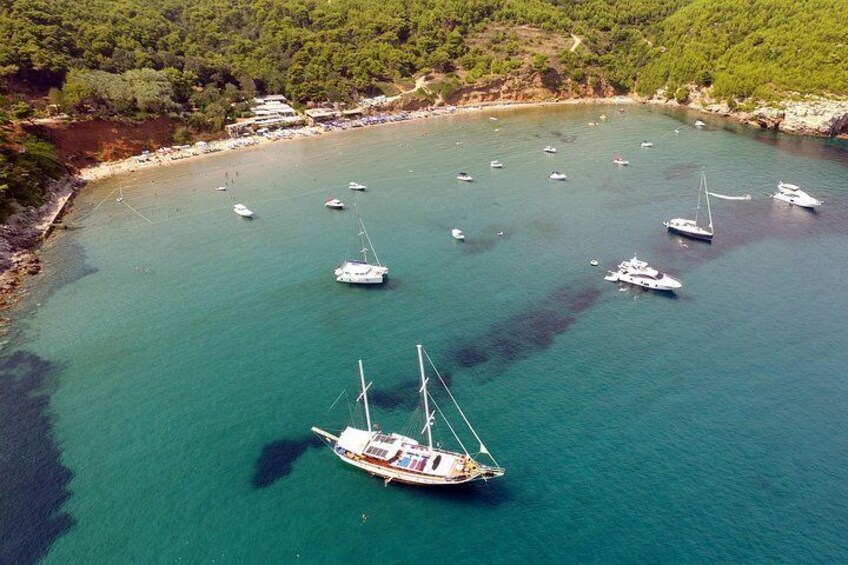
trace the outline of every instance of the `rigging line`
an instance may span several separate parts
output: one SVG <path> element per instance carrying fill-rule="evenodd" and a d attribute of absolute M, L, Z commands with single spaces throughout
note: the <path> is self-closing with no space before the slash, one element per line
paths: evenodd
<path fill-rule="evenodd" d="M 327 412 L 331 411 L 339 400 L 341 399 L 341 397 L 347 393 L 346 389 L 343 389 L 342 391 L 335 400 L 330 406 L 327 410 Z"/>
<path fill-rule="evenodd" d="M 488 451 L 477 433 L 471 425 L 458 403 L 444 381 L 442 377 L 426 350 L 424 348 L 424 353 L 446 391 L 456 407 L 463 420 L 479 443 L 481 448 L 481 452 L 485 452 L 496 465 L 499 465 L 492 455 Z"/>
<path fill-rule="evenodd" d="M 443 419 L 449 429 L 463 450 L 466 456 L 470 456 L 469 452 L 461 440 L 456 433 L 444 414 L 435 400 L 432 395 L 431 396 L 428 391 L 428 396 L 433 403 L 440 415 Z"/>
<path fill-rule="evenodd" d="M 80 218 L 77 219 L 77 221 L 81 222 L 87 218 L 91 215 L 105 203 L 114 193 L 116 189 L 114 189 L 108 193 L 94 208 Z"/>
<path fill-rule="evenodd" d="M 152 225 L 155 222 L 153 222 L 137 210 L 127 202 L 123 201 L 122 203 L 126 206 L 136 214 L 147 222 Z"/>

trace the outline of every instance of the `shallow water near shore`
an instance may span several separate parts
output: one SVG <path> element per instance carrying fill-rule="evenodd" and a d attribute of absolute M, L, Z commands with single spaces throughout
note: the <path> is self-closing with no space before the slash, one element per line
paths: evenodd
<path fill-rule="evenodd" d="M 848 560 L 848 349 L 848 297 L 841 283 L 848 275 L 848 155 L 845 144 L 752 131 L 716 121 L 697 131 L 688 115 L 642 107 L 578 106 L 504 110 L 374 128 L 268 146 L 114 178 L 88 187 L 77 199 L 66 230 L 46 246 L 40 307 L 29 306 L 19 334 L 4 352 L 19 355 L 4 365 L 0 391 L 12 381 L 23 384 L 0 398 L 2 425 L 37 446 L 38 465 L 7 464 L 10 486 L 30 482 L 38 496 L 18 497 L 0 526 L 21 542 L 4 553 L 48 562 L 398 563 L 442 559 L 466 563 L 503 562 L 843 562 Z M 406 430 L 415 403 L 417 342 L 423 343 L 507 476 L 462 491 L 417 489 L 383 483 L 343 464 L 310 437 L 310 425 L 338 431 L 349 419 L 344 397 L 328 410 L 345 387 L 354 397 L 359 357 L 373 383 L 374 419 L 385 430 Z M 357 252 L 354 201 L 392 278 L 384 289 L 351 288 L 334 282 L 333 267 Z M 712 201 L 717 237 L 711 245 L 669 236 L 660 222 L 693 212 L 701 167 L 715 193 L 754 195 L 751 202 Z M 685 283 L 677 296 L 619 289 L 602 275 L 634 252 Z M 817 214 L 784 205 L 765 196 L 782 180 L 803 185 L 826 204 Z M 231 211 L 235 201 L 249 206 L 257 218 L 246 222 Z M 342 213 L 322 207 L 332 195 L 349 205 Z M 349 180 L 369 185 L 362 195 L 346 190 Z M 553 169 L 569 174 L 565 183 L 547 179 Z M 454 226 L 466 231 L 465 244 L 450 238 Z M 612 165 L 615 153 L 630 159 L 629 168 Z M 459 170 L 475 176 L 473 184 L 455 181 Z M 609 117 L 597 127 L 587 126 L 603 112 Z M 502 171 L 488 168 L 494 158 L 506 164 Z M 548 143 L 559 148 L 555 156 L 541 152 Z M 437 424 L 436 434 L 447 441 L 450 432 Z M 43 402 L 25 403 L 39 389 Z"/>

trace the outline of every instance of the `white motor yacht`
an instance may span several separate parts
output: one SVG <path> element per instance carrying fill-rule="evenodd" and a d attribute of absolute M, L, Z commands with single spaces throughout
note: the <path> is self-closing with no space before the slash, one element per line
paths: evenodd
<path fill-rule="evenodd" d="M 367 187 L 366 185 L 351 181 L 348 186 L 349 189 L 355 191 L 365 191 Z"/>
<path fill-rule="evenodd" d="M 811 209 L 821 206 L 823 202 L 813 197 L 799 188 L 793 190 L 787 187 L 794 186 L 787 183 L 781 183 L 777 192 L 772 195 L 772 198 L 786 202 L 793 205 Z"/>
<path fill-rule="evenodd" d="M 552 180 L 563 181 L 567 179 L 567 175 L 564 173 L 558 171 L 554 171 L 548 176 Z"/>
<path fill-rule="evenodd" d="M 612 162 L 616 165 L 623 166 L 627 166 L 629 165 L 629 161 L 620 156 L 615 156 Z"/>
<path fill-rule="evenodd" d="M 344 209 L 344 203 L 337 198 L 329 198 L 324 202 L 325 207 L 333 209 Z"/>
<path fill-rule="evenodd" d="M 544 152 L 553 154 L 556 153 L 557 153 L 557 149 L 555 147 L 548 145 L 543 150 Z"/>
<path fill-rule="evenodd" d="M 634 256 L 631 260 L 620 263 L 617 271 L 609 271 L 608 275 L 604 277 L 606 281 L 615 282 L 623 282 L 639 286 L 650 289 L 664 291 L 673 291 L 682 287 L 682 283 L 676 279 L 649 266 L 645 261 L 639 260 Z"/>
<path fill-rule="evenodd" d="M 215 188 L 216 191 L 226 191 L 227 189 L 227 187 L 222 185 Z"/>
<path fill-rule="evenodd" d="M 643 148 L 653 148 L 654 146 L 653 142 L 645 140 L 643 140 L 640 145 Z"/>
<path fill-rule="evenodd" d="M 464 241 L 466 236 L 465 235 L 463 231 L 457 228 L 453 228 L 451 232 L 453 238 L 460 241 Z"/>
<path fill-rule="evenodd" d="M 697 128 L 702 128 L 706 126 L 706 123 L 700 120 L 696 120 L 693 125 Z"/>
<path fill-rule="evenodd" d="M 255 213 L 242 204 L 238 203 L 233 206 L 233 211 L 238 215 L 247 218 L 252 218 Z"/>
<path fill-rule="evenodd" d="M 497 168 L 499 169 L 504 167 L 503 163 L 498 160 L 494 160 L 490 162 L 490 167 L 493 168 Z"/>
<path fill-rule="evenodd" d="M 457 176 L 457 180 L 464 182 L 473 182 L 473 179 L 474 180 L 472 176 L 464 172 L 460 172 Z"/>

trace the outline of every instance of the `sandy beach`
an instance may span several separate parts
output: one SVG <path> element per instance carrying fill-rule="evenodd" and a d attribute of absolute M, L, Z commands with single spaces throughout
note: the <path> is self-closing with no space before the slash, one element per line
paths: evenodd
<path fill-rule="evenodd" d="M 449 115 L 520 108 L 589 104 L 603 104 L 618 105 L 633 104 L 638 102 L 627 95 L 608 98 L 584 98 L 545 102 L 507 102 L 501 101 L 464 106 L 448 106 L 412 111 L 389 112 L 352 119 L 339 119 L 315 125 L 281 129 L 258 135 L 221 139 L 189 145 L 160 148 L 155 151 L 81 169 L 77 177 L 87 182 L 100 180 L 149 168 L 171 165 L 190 159 L 198 159 L 211 156 L 221 152 L 247 149 L 275 142 L 310 138 L 365 127 L 373 127 L 432 118 Z"/>

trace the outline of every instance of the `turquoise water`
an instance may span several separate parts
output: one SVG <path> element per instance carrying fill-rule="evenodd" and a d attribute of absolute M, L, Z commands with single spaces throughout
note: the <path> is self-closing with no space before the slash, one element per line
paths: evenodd
<path fill-rule="evenodd" d="M 13 480 L 0 497 L 11 510 L 0 518 L 2 556 L 44 557 L 45 563 L 280 563 L 521 562 L 807 563 L 848 561 L 848 323 L 848 182 L 848 150 L 840 142 L 794 139 L 713 122 L 702 132 L 689 126 L 695 117 L 640 108 L 573 107 L 501 111 L 361 130 L 218 156 L 105 181 L 84 190 L 64 231 L 44 249 L 48 273 L 35 282 L 3 367 L 0 430 L 27 438 L 21 456 L 4 464 Z M 453 391 L 507 475 L 501 480 L 456 492 L 388 486 L 345 465 L 310 441 L 310 425 L 340 429 L 349 416 L 343 399 L 328 410 L 343 388 L 355 392 L 359 357 L 375 387 L 374 419 L 385 429 L 404 429 L 415 406 L 416 345 L 420 340 L 452 382 Z M 332 268 L 357 250 L 352 202 L 356 201 L 381 259 L 391 268 L 391 283 L 382 289 L 351 288 L 334 282 Z M 712 246 L 667 235 L 660 222 L 693 210 L 702 166 L 714 192 L 755 195 L 751 202 L 713 201 L 717 238 Z M 602 279 L 605 270 L 635 253 L 684 280 L 677 297 L 619 289 Z M 781 180 L 803 184 L 827 204 L 816 214 L 764 197 Z M 230 211 L 235 200 L 256 211 L 256 220 L 244 221 Z M 330 195 L 344 199 L 350 209 L 336 213 L 321 206 Z M 364 195 L 346 191 L 350 179 L 369 185 Z M 566 183 L 547 180 L 553 168 L 569 174 Z M 465 245 L 450 239 L 453 226 L 467 232 Z M 475 175 L 474 184 L 457 183 L 458 170 Z M 611 165 L 619 152 L 632 162 L 626 169 Z M 598 128 L 587 126 L 603 111 L 610 119 Z M 553 157 L 540 151 L 548 143 L 560 148 Z M 504 170 L 488 169 L 492 158 L 505 162 Z M 230 180 L 227 193 L 212 189 Z M 656 148 L 638 148 L 646 137 Z"/>

